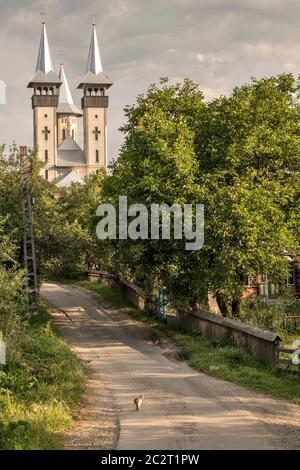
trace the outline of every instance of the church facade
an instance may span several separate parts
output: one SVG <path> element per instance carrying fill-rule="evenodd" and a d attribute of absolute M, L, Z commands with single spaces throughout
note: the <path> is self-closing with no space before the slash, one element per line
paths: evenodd
<path fill-rule="evenodd" d="M 86 72 L 78 88 L 82 90 L 81 110 L 78 109 L 73 100 L 63 64 L 60 65 L 60 70 L 57 76 L 54 71 L 45 23 L 43 23 L 37 63 L 35 74 L 27 87 L 33 89 L 32 103 L 34 128 L 34 147 L 38 153 L 38 157 L 44 164 L 42 173 L 46 180 L 53 182 L 62 187 L 78 182 L 83 183 L 86 176 L 107 168 L 107 113 L 109 102 L 107 90 L 113 84 L 103 70 L 95 23 L 93 26 Z M 78 141 L 78 131 L 80 122 L 83 122 L 83 133 L 84 149 L 80 147 Z"/>

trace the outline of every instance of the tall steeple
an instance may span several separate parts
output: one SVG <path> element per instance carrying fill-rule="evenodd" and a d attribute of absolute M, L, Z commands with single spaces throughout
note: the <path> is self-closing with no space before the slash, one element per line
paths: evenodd
<path fill-rule="evenodd" d="M 103 72 L 103 68 L 101 58 L 100 52 L 97 35 L 96 28 L 95 24 L 93 24 L 92 34 L 91 39 L 88 59 L 86 71 L 86 73 L 90 72 L 96 75 L 97 75 L 102 72 Z"/>
<path fill-rule="evenodd" d="M 37 84 L 43 84 L 45 83 L 50 84 L 54 84 L 60 86 L 61 82 L 54 72 L 53 67 L 51 55 L 46 28 L 46 24 L 43 22 L 40 42 L 37 63 L 35 73 L 35 75 L 28 85 L 28 88 L 33 88 Z"/>
<path fill-rule="evenodd" d="M 62 84 L 59 93 L 59 101 L 57 111 L 57 124 L 58 130 L 57 134 L 58 138 L 58 147 L 70 135 L 76 143 L 78 139 L 78 127 L 77 118 L 82 116 L 82 113 L 77 107 L 74 103 L 67 79 L 65 73 L 63 63 L 60 67 L 59 78 L 62 82 Z"/>
<path fill-rule="evenodd" d="M 64 65 L 61 63 L 60 67 L 59 78 L 62 83 L 59 94 L 59 104 L 57 112 L 59 113 L 63 113 L 67 114 L 68 113 L 77 115 L 82 116 L 81 112 L 74 103 L 64 68 Z"/>
<path fill-rule="evenodd" d="M 38 153 L 39 159 L 45 163 L 45 167 L 42 171 L 46 179 L 53 180 L 56 176 L 57 152 L 57 120 L 58 92 L 62 82 L 53 71 L 52 61 L 45 23 L 43 21 L 42 30 L 35 75 L 28 85 L 28 88 L 33 88 L 32 104 L 34 117 L 34 146 Z"/>
<path fill-rule="evenodd" d="M 93 24 L 87 65 L 86 74 L 78 88 L 83 90 L 82 106 L 83 112 L 84 140 L 84 145 L 85 159 L 87 167 L 87 174 L 98 172 L 101 168 L 106 170 L 107 162 L 107 110 L 109 103 L 109 99 L 105 92 L 112 84 L 112 82 L 105 73 L 103 69 L 95 24 Z"/>
<path fill-rule="evenodd" d="M 89 85 L 101 85 L 105 87 L 105 88 L 109 88 L 112 84 L 111 80 L 108 77 L 104 72 L 101 58 L 100 51 L 95 22 L 92 26 L 92 32 L 89 50 L 88 59 L 86 70 L 86 74 L 82 82 L 78 87 L 82 89 Z"/>
<path fill-rule="evenodd" d="M 45 74 L 52 71 L 53 73 L 53 68 L 51 56 L 50 49 L 48 41 L 46 26 L 44 22 L 42 24 L 42 30 L 39 50 L 37 64 L 36 68 L 36 72 L 40 71 L 44 73 Z"/>

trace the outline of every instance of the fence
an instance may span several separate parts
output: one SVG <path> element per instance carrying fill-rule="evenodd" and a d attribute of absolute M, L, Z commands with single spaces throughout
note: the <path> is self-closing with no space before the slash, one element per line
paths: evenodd
<path fill-rule="evenodd" d="M 174 317 L 166 317 L 167 321 L 173 325 L 186 332 L 193 333 L 198 333 L 207 338 L 214 339 L 222 343 L 244 348 L 253 357 L 269 367 L 276 366 L 281 338 L 275 333 L 246 325 L 239 321 L 226 318 L 203 310 L 199 310 L 184 316 L 178 315 L 176 322 Z M 158 301 L 153 297 L 144 293 L 140 288 L 129 282 L 123 279 L 106 272 L 92 270 L 87 272 L 89 281 L 96 282 L 100 282 L 118 288 L 122 291 L 124 298 L 137 308 L 155 313 L 158 311 Z"/>

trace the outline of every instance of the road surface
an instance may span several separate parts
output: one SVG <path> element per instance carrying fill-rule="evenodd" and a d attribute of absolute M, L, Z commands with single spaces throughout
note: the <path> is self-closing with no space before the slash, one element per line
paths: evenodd
<path fill-rule="evenodd" d="M 69 343 L 78 356 L 88 365 L 99 382 L 99 391 L 96 381 L 91 395 L 87 390 L 86 417 L 79 419 L 79 448 L 100 448 L 101 432 L 105 432 L 106 420 L 101 424 L 101 412 L 105 411 L 110 420 L 108 427 L 111 433 L 113 414 L 117 416 L 119 431 L 113 445 L 118 449 L 170 450 L 193 449 L 261 449 L 300 448 L 300 407 L 253 393 L 243 388 L 196 371 L 183 362 L 168 359 L 161 348 L 147 342 L 141 333 L 140 323 L 120 314 L 92 293 L 83 289 L 54 283 L 45 283 L 42 287 L 42 294 L 49 303 L 56 307 L 52 317 L 56 327 Z M 88 426 L 88 443 L 80 442 L 85 419 L 89 420 L 94 413 L 94 425 Z M 135 412 L 133 400 L 139 394 L 146 396 L 141 411 Z"/>

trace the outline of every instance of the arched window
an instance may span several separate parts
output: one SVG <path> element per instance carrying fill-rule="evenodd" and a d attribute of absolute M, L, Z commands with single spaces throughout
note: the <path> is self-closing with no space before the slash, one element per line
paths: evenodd
<path fill-rule="evenodd" d="M 96 150 L 96 163 L 100 162 L 99 161 L 99 150 Z"/>
<path fill-rule="evenodd" d="M 62 135 L 63 141 L 66 137 L 66 129 L 63 129 L 62 131 Z"/>

